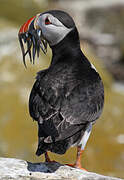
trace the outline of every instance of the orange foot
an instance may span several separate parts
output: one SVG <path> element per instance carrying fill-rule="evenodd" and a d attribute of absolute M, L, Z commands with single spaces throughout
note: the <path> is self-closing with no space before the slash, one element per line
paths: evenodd
<path fill-rule="evenodd" d="M 79 145 L 77 148 L 77 156 L 76 163 L 72 164 L 67 164 L 67 165 L 75 168 L 79 168 L 79 169 L 87 171 L 86 169 L 82 168 L 81 163 L 81 159 L 83 152 L 83 151 Z"/>

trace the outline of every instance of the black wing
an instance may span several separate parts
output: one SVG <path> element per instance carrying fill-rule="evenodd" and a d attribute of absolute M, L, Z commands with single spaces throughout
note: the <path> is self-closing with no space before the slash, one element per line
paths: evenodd
<path fill-rule="evenodd" d="M 51 79 L 51 81 L 47 81 L 47 76 L 44 78 L 39 77 L 36 81 L 32 89 L 29 101 L 29 108 L 30 114 L 34 120 L 38 121 L 39 127 L 43 130 L 40 130 L 39 135 L 45 137 L 45 142 L 50 143 L 56 141 L 62 140 L 72 136 L 79 131 L 87 124 L 96 120 L 100 115 L 102 111 L 104 99 L 104 94 L 103 85 L 99 77 L 94 83 L 92 80 L 88 82 L 86 81 L 76 81 L 72 80 L 66 84 L 62 85 L 62 83 L 55 81 L 55 79 Z M 45 72 L 42 73 L 42 77 Z M 61 84 L 61 88 L 59 85 Z"/>

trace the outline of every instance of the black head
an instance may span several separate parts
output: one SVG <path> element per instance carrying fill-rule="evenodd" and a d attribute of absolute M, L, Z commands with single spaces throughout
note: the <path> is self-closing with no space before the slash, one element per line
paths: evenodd
<path fill-rule="evenodd" d="M 46 45 L 47 43 L 52 47 L 58 44 L 69 34 L 70 34 L 70 41 L 76 42 L 75 41 L 75 40 L 79 40 L 78 33 L 74 22 L 71 16 L 67 13 L 63 11 L 57 10 L 52 10 L 42 13 L 38 14 L 32 18 L 31 18 L 25 23 L 24 23 L 20 29 L 19 34 L 19 39 L 22 51 L 24 64 L 26 65 L 25 62 L 25 57 L 28 52 L 31 60 L 31 48 L 33 45 L 33 52 L 32 50 L 33 59 L 34 61 L 36 52 L 37 52 L 38 56 L 39 54 L 40 47 L 42 49 L 45 54 L 46 52 L 47 47 Z M 27 51 L 25 52 L 22 39 L 23 41 L 24 39 L 24 43 L 27 43 Z"/>
<path fill-rule="evenodd" d="M 72 18 L 69 14 L 63 11 L 59 10 L 52 10 L 48 11 L 42 14 L 50 13 L 51 14 L 59 20 L 62 24 L 68 28 L 74 28 L 75 26 L 74 20 Z"/>

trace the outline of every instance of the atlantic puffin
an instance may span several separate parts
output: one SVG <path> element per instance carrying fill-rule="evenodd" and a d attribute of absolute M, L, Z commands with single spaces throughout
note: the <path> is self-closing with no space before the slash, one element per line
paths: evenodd
<path fill-rule="evenodd" d="M 104 103 L 104 88 L 103 83 L 98 73 L 81 50 L 79 35 L 74 21 L 68 13 L 60 10 L 51 10 L 46 12 L 37 14 L 37 15 L 31 18 L 25 23 L 21 27 L 18 34 L 22 52 L 24 65 L 26 66 L 25 57 L 29 53 L 30 61 L 34 63 L 35 59 L 35 55 L 39 56 L 40 48 L 45 54 L 47 51 L 47 45 L 48 43 L 52 51 L 52 57 L 50 67 L 37 73 L 36 80 L 31 91 L 29 101 L 29 110 L 30 116 L 38 123 L 38 147 L 36 153 L 37 156 L 44 154 L 46 161 L 50 161 L 48 154 L 49 151 L 59 154 L 64 154 L 71 146 L 77 146 L 77 158 L 74 167 L 81 168 L 81 156 L 90 135 L 93 125 L 100 116 L 102 112 Z M 25 52 L 24 43 L 28 44 Z"/>

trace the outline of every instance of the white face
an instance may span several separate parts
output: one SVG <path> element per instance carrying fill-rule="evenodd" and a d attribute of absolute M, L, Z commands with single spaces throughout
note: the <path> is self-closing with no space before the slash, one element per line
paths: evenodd
<path fill-rule="evenodd" d="M 47 14 L 44 14 L 40 16 L 36 19 L 36 26 L 40 27 L 41 31 L 42 31 L 42 35 L 48 42 L 50 46 L 56 45 L 58 43 L 72 30 L 72 28 L 68 28 L 62 24 L 59 20 L 50 14 L 49 13 L 45 13 Z"/>

